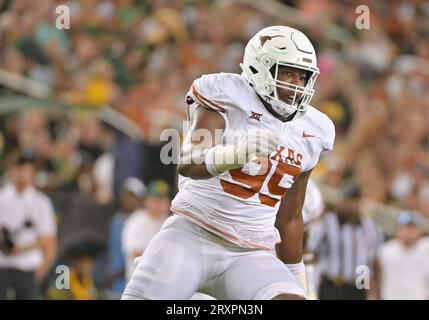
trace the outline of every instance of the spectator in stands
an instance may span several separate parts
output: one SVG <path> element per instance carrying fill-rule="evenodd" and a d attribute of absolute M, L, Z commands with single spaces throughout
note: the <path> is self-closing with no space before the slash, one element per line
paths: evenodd
<path fill-rule="evenodd" d="M 35 173 L 34 160 L 23 154 L 13 156 L 7 174 L 9 181 L 0 191 L 0 299 L 40 299 L 39 284 L 45 278 L 56 256 L 57 239 L 55 235 L 57 231 L 52 203 L 48 197 L 34 188 Z"/>
<path fill-rule="evenodd" d="M 110 222 L 109 247 L 109 259 L 108 274 L 106 275 L 105 284 L 109 289 L 114 297 L 119 299 L 126 285 L 125 280 L 126 269 L 128 256 L 123 251 L 123 238 L 124 226 L 128 218 L 133 215 L 143 213 L 144 215 L 143 203 L 146 193 L 146 187 L 138 178 L 132 177 L 128 177 L 124 181 L 120 190 L 120 210 L 112 218 Z"/>
<path fill-rule="evenodd" d="M 134 270 L 134 260 L 140 253 L 139 243 L 134 241 L 137 237 L 137 241 L 141 235 L 135 222 L 139 220 L 142 216 L 146 215 L 146 211 L 144 207 L 144 200 L 146 196 L 146 187 L 140 179 L 133 177 L 129 177 L 124 180 L 121 190 L 121 211 L 126 215 L 122 217 L 122 229 L 119 235 L 119 227 L 115 232 L 116 236 L 116 255 L 119 255 L 119 249 L 124 257 L 124 274 L 126 280 L 130 270 Z"/>
<path fill-rule="evenodd" d="M 399 225 L 395 238 L 390 240 L 381 246 L 378 256 L 381 273 L 380 279 L 381 283 L 380 289 L 381 299 L 390 300 L 429 300 L 429 237 L 424 236 L 425 221 L 420 213 L 416 211 L 405 211 L 400 214 L 398 221 Z"/>
<path fill-rule="evenodd" d="M 162 180 L 155 180 L 148 183 L 147 194 L 145 201 L 145 211 L 139 210 L 129 216 L 124 225 L 122 237 L 123 252 L 126 257 L 126 272 L 127 278 L 128 280 L 135 268 L 136 262 L 135 260 L 143 254 L 150 241 L 160 229 L 163 223 L 170 214 L 170 189 L 167 183 Z"/>
<path fill-rule="evenodd" d="M 59 274 L 55 273 L 51 279 L 47 292 L 47 296 L 49 299 L 60 300 L 94 300 L 100 298 L 99 293 L 94 280 L 95 261 L 102 248 L 101 244 L 92 240 L 83 239 L 73 242 L 65 251 L 65 256 L 66 266 L 70 268 L 64 274 L 65 278 L 58 281 Z M 61 287 L 57 286 L 60 282 Z"/>

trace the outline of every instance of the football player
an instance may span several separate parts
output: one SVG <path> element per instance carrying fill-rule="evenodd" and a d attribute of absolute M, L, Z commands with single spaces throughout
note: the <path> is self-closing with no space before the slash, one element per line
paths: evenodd
<path fill-rule="evenodd" d="M 306 295 L 305 265 L 302 261 L 303 241 L 303 225 L 302 210 L 308 179 L 322 152 L 333 149 L 335 131 L 333 122 L 325 115 L 308 104 L 315 93 L 313 87 L 319 72 L 315 51 L 310 41 L 301 31 L 285 26 L 272 26 L 262 30 L 249 40 L 245 50 L 241 74 L 221 73 L 205 75 L 194 81 L 186 98 L 188 117 L 192 124 L 191 129 L 183 143 L 181 162 L 178 167 L 179 179 L 179 191 L 172 203 L 171 209 L 175 214 L 166 221 L 161 230 L 148 246 L 123 294 L 122 299 L 188 299 L 197 291 L 208 294 L 218 299 L 304 299 Z M 209 133 L 202 143 L 198 137 L 203 132 Z M 221 131 L 221 139 L 216 139 Z"/>

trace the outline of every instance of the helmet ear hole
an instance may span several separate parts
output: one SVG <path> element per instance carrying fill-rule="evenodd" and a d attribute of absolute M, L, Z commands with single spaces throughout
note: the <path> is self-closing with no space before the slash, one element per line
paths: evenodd
<path fill-rule="evenodd" d="M 273 65 L 269 70 L 270 73 L 273 79 L 275 79 L 275 69 L 276 65 Z"/>
<path fill-rule="evenodd" d="M 253 66 L 249 66 L 249 68 L 252 72 L 253 74 L 257 74 L 259 71 L 255 68 Z"/>
<path fill-rule="evenodd" d="M 307 85 L 313 74 L 312 72 L 308 71 L 306 73 L 305 86 Z"/>

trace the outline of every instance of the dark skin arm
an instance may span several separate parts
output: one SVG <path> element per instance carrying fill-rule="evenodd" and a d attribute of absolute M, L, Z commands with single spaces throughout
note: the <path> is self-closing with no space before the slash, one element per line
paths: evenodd
<path fill-rule="evenodd" d="M 311 174 L 311 170 L 299 174 L 300 175 L 289 190 L 287 192 L 281 203 L 276 220 L 276 226 L 280 233 L 281 238 L 281 242 L 275 246 L 278 258 L 285 263 L 291 264 L 298 263 L 302 260 L 303 250 L 304 223 L 303 222 L 302 212 L 308 180 Z"/>
<path fill-rule="evenodd" d="M 200 106 L 196 110 L 193 116 L 193 118 L 191 130 L 182 145 L 181 155 L 177 170 L 179 174 L 195 179 L 205 179 L 213 177 L 207 170 L 204 161 L 204 154 L 203 150 L 211 148 L 215 145 L 215 130 L 218 129 L 223 130 L 225 127 L 225 123 L 223 117 L 218 112 L 210 110 Z M 210 137 L 206 138 L 201 137 L 201 135 L 207 136 L 206 135 L 210 134 Z M 199 154 L 199 157 L 194 155 Z"/>

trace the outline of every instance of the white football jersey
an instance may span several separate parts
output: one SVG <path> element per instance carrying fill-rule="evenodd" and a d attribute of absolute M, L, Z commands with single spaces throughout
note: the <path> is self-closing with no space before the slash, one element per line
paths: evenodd
<path fill-rule="evenodd" d="M 183 216 L 204 228 L 242 247 L 272 250 L 280 238 L 278 230 L 274 226 L 277 212 L 282 198 L 300 174 L 313 168 L 317 163 L 321 152 L 333 149 L 335 130 L 333 123 L 327 116 L 310 106 L 304 115 L 290 122 L 282 122 L 267 110 L 253 89 L 240 74 L 219 73 L 207 75 L 195 80 L 187 96 L 188 116 L 192 121 L 193 113 L 200 106 L 219 112 L 225 119 L 225 137 L 228 142 L 233 134 L 236 142 L 241 134 L 254 130 L 265 130 L 279 134 L 280 144 L 267 160 L 247 163 L 241 168 L 230 170 L 213 178 L 198 180 L 179 176 L 179 191 L 172 203 L 172 211 Z"/>

